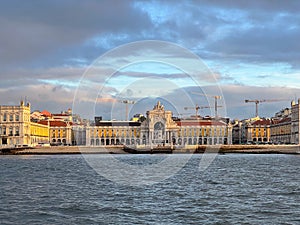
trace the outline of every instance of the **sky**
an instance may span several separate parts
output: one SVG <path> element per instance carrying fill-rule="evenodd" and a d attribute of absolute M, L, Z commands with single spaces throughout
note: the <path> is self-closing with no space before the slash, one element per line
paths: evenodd
<path fill-rule="evenodd" d="M 32 110 L 58 112 L 71 108 L 84 117 L 102 116 L 106 119 L 126 119 L 126 105 L 121 101 L 130 100 L 136 104 L 127 104 L 129 116 L 151 110 L 157 100 L 161 100 L 167 109 L 174 111 L 174 115 L 180 116 L 194 114 L 196 105 L 207 107 L 198 111 L 202 115 L 213 115 L 214 96 L 222 96 L 218 103 L 220 107 L 218 113 L 222 116 L 241 119 L 253 117 L 255 113 L 255 103 L 245 103 L 245 99 L 270 100 L 259 105 L 259 116 L 270 117 L 282 109 L 290 106 L 290 102 L 300 97 L 300 1 L 261 0 L 247 1 L 205 1 L 100 1 L 96 0 L 78 1 L 63 0 L 35 1 L 31 0 L 25 1 L 3 0 L 0 9 L 0 105 L 16 105 L 23 99 L 30 101 Z"/>

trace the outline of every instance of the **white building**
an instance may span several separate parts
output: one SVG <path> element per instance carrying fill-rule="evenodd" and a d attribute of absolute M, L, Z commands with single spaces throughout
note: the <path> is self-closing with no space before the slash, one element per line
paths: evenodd
<path fill-rule="evenodd" d="M 21 101 L 19 106 L 0 106 L 0 146 L 6 146 L 11 147 L 17 145 L 31 145 L 30 130 L 30 104 L 28 103 L 25 105 L 23 101 Z"/>
<path fill-rule="evenodd" d="M 299 118 L 300 104 L 300 100 L 299 98 L 297 104 L 293 101 L 292 100 L 291 107 L 291 143 L 294 144 L 299 144 L 300 137 L 299 134 L 299 124 L 300 116 Z"/>

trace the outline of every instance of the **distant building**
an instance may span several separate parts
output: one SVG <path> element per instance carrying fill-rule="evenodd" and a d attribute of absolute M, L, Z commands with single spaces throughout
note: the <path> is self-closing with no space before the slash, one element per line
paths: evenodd
<path fill-rule="evenodd" d="M 252 133 L 253 135 L 252 124 L 256 121 L 261 119 L 259 117 L 256 117 L 252 118 L 246 119 L 239 121 L 236 120 L 233 125 L 232 132 L 232 143 L 235 144 L 241 144 L 252 143 L 253 141 Z"/>
<path fill-rule="evenodd" d="M 233 127 L 232 135 L 233 139 L 233 144 L 259 143 L 288 144 L 298 144 L 299 140 L 299 110 L 300 112 L 299 103 L 295 105 L 295 101 L 291 103 L 291 108 L 285 108 L 275 113 L 274 117 L 270 119 L 262 118 L 257 117 L 234 122 Z"/>
<path fill-rule="evenodd" d="M 158 145 L 173 144 L 177 144 L 178 139 L 177 141 L 179 127 L 176 123 L 172 118 L 172 111 L 165 110 L 163 105 L 158 101 L 156 105 L 155 105 L 153 109 L 146 112 L 146 120 L 142 123 L 141 132 L 142 143 L 148 145 Z"/>
<path fill-rule="evenodd" d="M 87 127 L 88 126 L 84 125 L 73 124 L 72 129 L 72 145 L 87 145 L 86 140 L 86 133 Z"/>
<path fill-rule="evenodd" d="M 49 125 L 47 124 L 45 125 L 34 122 L 30 122 L 30 140 L 31 146 L 36 146 L 42 144 L 49 144 Z"/>
<path fill-rule="evenodd" d="M 232 124 L 232 144 L 242 144 L 242 132 L 241 134 L 242 130 L 241 128 L 242 126 L 242 122 L 238 120 L 235 120 Z"/>
<path fill-rule="evenodd" d="M 163 105 L 159 102 L 154 106 L 153 110 L 147 111 L 146 116 L 143 120 L 143 122 L 139 120 L 135 121 L 103 121 L 101 117 L 95 117 L 95 126 L 86 126 L 86 145 L 96 146 L 115 145 L 123 144 L 128 145 L 204 145 L 227 144 L 232 144 L 232 130 L 230 125 L 223 121 L 193 119 L 187 120 L 173 119 L 171 111 L 165 110 Z"/>
<path fill-rule="evenodd" d="M 269 143 L 271 139 L 271 133 L 270 129 L 271 125 L 271 120 L 266 118 L 254 117 L 255 118 L 245 119 L 241 121 L 235 120 L 232 126 L 232 143 L 235 144 L 246 144 L 265 143 Z"/>
<path fill-rule="evenodd" d="M 283 118 L 273 118 L 270 130 L 271 134 L 271 142 L 275 144 L 290 144 L 291 142 L 291 117 L 289 116 L 287 116 Z"/>
<path fill-rule="evenodd" d="M 26 145 L 31 145 L 30 132 L 30 104 L 27 102 L 26 106 L 22 100 L 19 105 L 15 106 L 0 106 L 0 145 L 5 146 Z"/>
<path fill-rule="evenodd" d="M 93 126 L 89 126 L 89 125 L 85 127 L 86 141 L 85 140 L 86 145 L 91 146 L 97 146 L 116 145 L 125 144 L 129 145 L 134 144 L 140 144 L 141 123 L 137 122 L 129 121 L 104 121 L 100 120 L 102 121 L 97 121 L 97 124 Z M 77 142 L 80 136 L 80 133 L 76 135 Z"/>
<path fill-rule="evenodd" d="M 142 115 L 144 114 L 136 114 L 132 117 L 131 121 L 138 122 L 139 121 L 143 122 L 144 121 L 140 121 L 146 118 Z"/>
<path fill-rule="evenodd" d="M 290 117 L 291 115 L 291 108 L 285 108 L 281 110 L 280 111 L 275 113 L 275 116 L 273 118 L 279 119 L 282 118 Z"/>
<path fill-rule="evenodd" d="M 207 120 L 182 120 L 176 122 L 179 127 L 178 136 L 177 141 L 179 145 L 223 145 L 232 144 L 232 125 L 228 124 L 223 121 Z"/>
<path fill-rule="evenodd" d="M 59 121 L 53 120 L 45 120 L 43 121 L 39 121 L 38 124 L 47 125 L 49 125 L 49 130 L 50 128 L 49 134 L 50 144 L 53 145 L 73 145 L 74 143 L 74 137 L 72 129 L 72 122 Z"/>
<path fill-rule="evenodd" d="M 35 121 L 45 120 L 46 118 L 40 111 L 36 110 L 37 111 L 32 112 L 30 116 L 30 120 L 33 121 L 37 122 Z"/>
<path fill-rule="evenodd" d="M 299 135 L 300 128 L 299 130 L 300 122 L 299 124 L 300 118 L 300 100 L 299 98 L 297 103 L 294 102 L 294 100 L 291 104 L 291 143 L 294 144 L 299 144 L 300 138 L 300 133 Z"/>
<path fill-rule="evenodd" d="M 270 119 L 262 118 L 249 124 L 248 127 L 247 132 L 248 130 L 247 137 L 247 142 L 260 143 L 269 143 L 270 141 L 270 136 L 271 138 L 270 131 L 271 121 Z"/>
<path fill-rule="evenodd" d="M 49 141 L 51 145 L 86 145 L 85 122 L 84 124 L 79 115 L 72 114 L 72 110 L 68 109 L 67 111 L 63 111 L 60 113 L 51 113 L 45 110 L 41 112 L 37 111 L 33 112 L 31 115 L 32 120 L 36 122 L 41 125 L 47 125 L 48 123 L 49 129 Z M 78 138 L 75 141 L 75 135 Z"/>
<path fill-rule="evenodd" d="M 79 115 L 73 115 L 71 109 L 57 114 L 53 114 L 45 110 L 41 112 L 36 110 L 30 114 L 30 104 L 22 101 L 16 106 L 0 106 L 0 147 L 25 146 L 34 146 L 44 143 L 50 143 L 53 145 L 73 145 L 96 146 L 119 145 L 176 145 L 180 146 L 193 145 L 245 144 L 250 143 L 299 144 L 300 140 L 300 98 L 296 104 L 293 100 L 290 108 L 285 108 L 278 112 L 270 119 L 256 117 L 240 121 L 236 120 L 231 124 L 228 118 L 192 117 L 183 119 L 172 116 L 172 111 L 166 110 L 163 105 L 159 102 L 150 110 L 146 112 L 146 118 L 141 114 L 137 114 L 129 121 L 105 121 L 100 117 L 95 117 L 95 121 L 82 120 Z"/>
<path fill-rule="evenodd" d="M 30 102 L 25 105 L 23 101 L 21 101 L 19 106 L 0 106 L 0 146 L 6 146 L 10 147 L 17 146 L 35 146 L 41 143 L 49 143 L 49 125 L 43 125 L 30 121 Z"/>
<path fill-rule="evenodd" d="M 52 112 L 52 118 L 50 119 L 55 120 L 70 122 L 73 122 L 73 118 L 72 111 L 70 108 L 66 111 L 62 111 L 61 113 L 53 114 Z"/>

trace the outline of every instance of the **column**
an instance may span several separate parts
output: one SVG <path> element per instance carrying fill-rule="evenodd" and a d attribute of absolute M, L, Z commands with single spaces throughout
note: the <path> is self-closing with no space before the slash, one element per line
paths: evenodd
<path fill-rule="evenodd" d="M 88 125 L 86 128 L 86 146 L 90 146 L 91 145 L 90 134 L 90 128 Z"/>

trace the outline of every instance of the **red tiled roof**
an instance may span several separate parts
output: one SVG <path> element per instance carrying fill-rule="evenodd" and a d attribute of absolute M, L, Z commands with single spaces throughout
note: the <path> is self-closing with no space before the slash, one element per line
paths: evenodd
<path fill-rule="evenodd" d="M 53 120 L 55 121 L 49 121 L 50 128 L 51 127 L 65 127 L 69 125 L 67 124 L 72 125 L 72 123 L 70 122 L 68 123 L 63 121 L 59 121 Z M 39 121 L 38 123 L 46 125 L 48 125 L 48 121 L 44 120 L 45 121 Z"/>
<path fill-rule="evenodd" d="M 51 114 L 54 116 L 71 116 L 69 114 L 61 113 L 57 114 Z"/>
<path fill-rule="evenodd" d="M 260 119 L 262 120 L 258 120 L 252 123 L 252 125 L 262 125 L 260 126 L 265 125 L 270 125 L 271 124 L 271 120 L 267 119 Z"/>
<path fill-rule="evenodd" d="M 283 118 L 280 122 L 290 122 L 291 121 L 291 117 L 285 117 L 287 118 Z"/>
<path fill-rule="evenodd" d="M 278 124 L 280 121 L 280 119 L 275 118 L 277 119 L 272 119 L 272 124 Z"/>
<path fill-rule="evenodd" d="M 47 117 L 51 117 L 51 113 L 49 111 L 45 110 L 41 112 L 41 114 Z"/>
<path fill-rule="evenodd" d="M 291 118 L 289 117 L 285 117 L 287 118 L 283 118 L 279 120 L 273 121 L 273 124 L 277 124 L 291 122 Z"/>
<path fill-rule="evenodd" d="M 223 122 L 217 121 L 206 121 L 200 120 L 202 121 L 176 121 L 177 125 L 180 126 L 224 126 L 227 125 Z"/>

